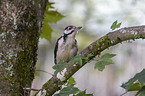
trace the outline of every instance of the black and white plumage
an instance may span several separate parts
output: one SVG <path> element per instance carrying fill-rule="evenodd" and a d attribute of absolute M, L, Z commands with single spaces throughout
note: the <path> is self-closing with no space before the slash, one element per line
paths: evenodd
<path fill-rule="evenodd" d="M 55 64 L 57 64 L 61 61 L 66 62 L 70 61 L 71 58 L 77 55 L 78 48 L 77 41 L 75 38 L 75 37 L 77 33 L 82 27 L 76 27 L 72 25 L 70 25 L 66 27 L 62 36 L 59 38 L 58 39 L 56 43 L 56 45 L 54 51 L 54 60 Z"/>

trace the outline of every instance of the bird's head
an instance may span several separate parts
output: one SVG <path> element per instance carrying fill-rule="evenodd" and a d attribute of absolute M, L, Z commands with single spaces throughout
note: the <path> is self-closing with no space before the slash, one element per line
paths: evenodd
<path fill-rule="evenodd" d="M 64 31 L 64 35 L 70 35 L 75 36 L 77 33 L 82 27 L 81 26 L 77 27 L 73 25 L 70 25 L 66 27 Z"/>

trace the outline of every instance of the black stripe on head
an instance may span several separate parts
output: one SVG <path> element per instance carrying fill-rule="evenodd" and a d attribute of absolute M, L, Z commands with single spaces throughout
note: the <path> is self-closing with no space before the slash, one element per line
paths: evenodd
<path fill-rule="evenodd" d="M 68 36 L 74 32 L 76 30 L 72 30 L 70 33 L 66 34 L 64 33 L 63 37 L 64 41 L 65 42 L 67 38 L 67 36 Z"/>
<path fill-rule="evenodd" d="M 67 34 L 65 32 L 64 35 L 66 35 L 66 36 L 71 34 L 76 30 L 73 30 Z"/>
<path fill-rule="evenodd" d="M 70 26 L 68 26 L 64 29 L 67 30 L 71 30 L 73 28 Z"/>
<path fill-rule="evenodd" d="M 66 27 L 65 30 L 70 30 L 74 27 L 76 27 L 74 25 L 70 25 Z"/>

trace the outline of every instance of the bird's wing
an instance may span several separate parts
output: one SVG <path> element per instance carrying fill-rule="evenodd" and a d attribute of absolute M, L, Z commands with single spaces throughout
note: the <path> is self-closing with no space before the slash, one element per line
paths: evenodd
<path fill-rule="evenodd" d="M 77 50 L 78 53 L 78 47 L 77 40 L 75 38 L 75 43 Z M 76 53 L 76 55 L 77 55 L 77 54 Z"/>
<path fill-rule="evenodd" d="M 57 55 L 58 45 L 59 40 L 63 37 L 62 36 L 59 38 L 58 39 L 55 46 L 54 51 L 54 63 L 57 64 L 57 58 L 56 60 Z"/>

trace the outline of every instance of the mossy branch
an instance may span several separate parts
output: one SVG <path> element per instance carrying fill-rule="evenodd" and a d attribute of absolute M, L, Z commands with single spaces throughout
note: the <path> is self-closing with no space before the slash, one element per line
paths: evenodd
<path fill-rule="evenodd" d="M 139 38 L 145 39 L 145 26 L 135 26 L 133 27 L 127 27 L 111 32 L 110 32 L 104 36 L 97 40 L 91 44 L 78 54 L 78 55 L 82 55 L 82 56 L 86 57 L 90 54 L 94 55 L 90 57 L 87 61 L 85 60 L 82 65 L 78 64 L 73 65 L 65 69 L 68 69 L 64 72 L 66 73 L 61 77 L 63 78 L 60 78 L 56 76 L 52 76 L 52 78 L 50 79 L 43 85 L 42 90 L 46 90 L 46 95 L 48 96 L 52 96 L 55 92 L 59 90 L 63 84 L 67 82 L 68 79 L 82 67 L 86 64 L 96 56 L 98 55 L 104 50 L 112 46 L 120 43 L 124 41 L 130 40 L 141 39 Z"/>

